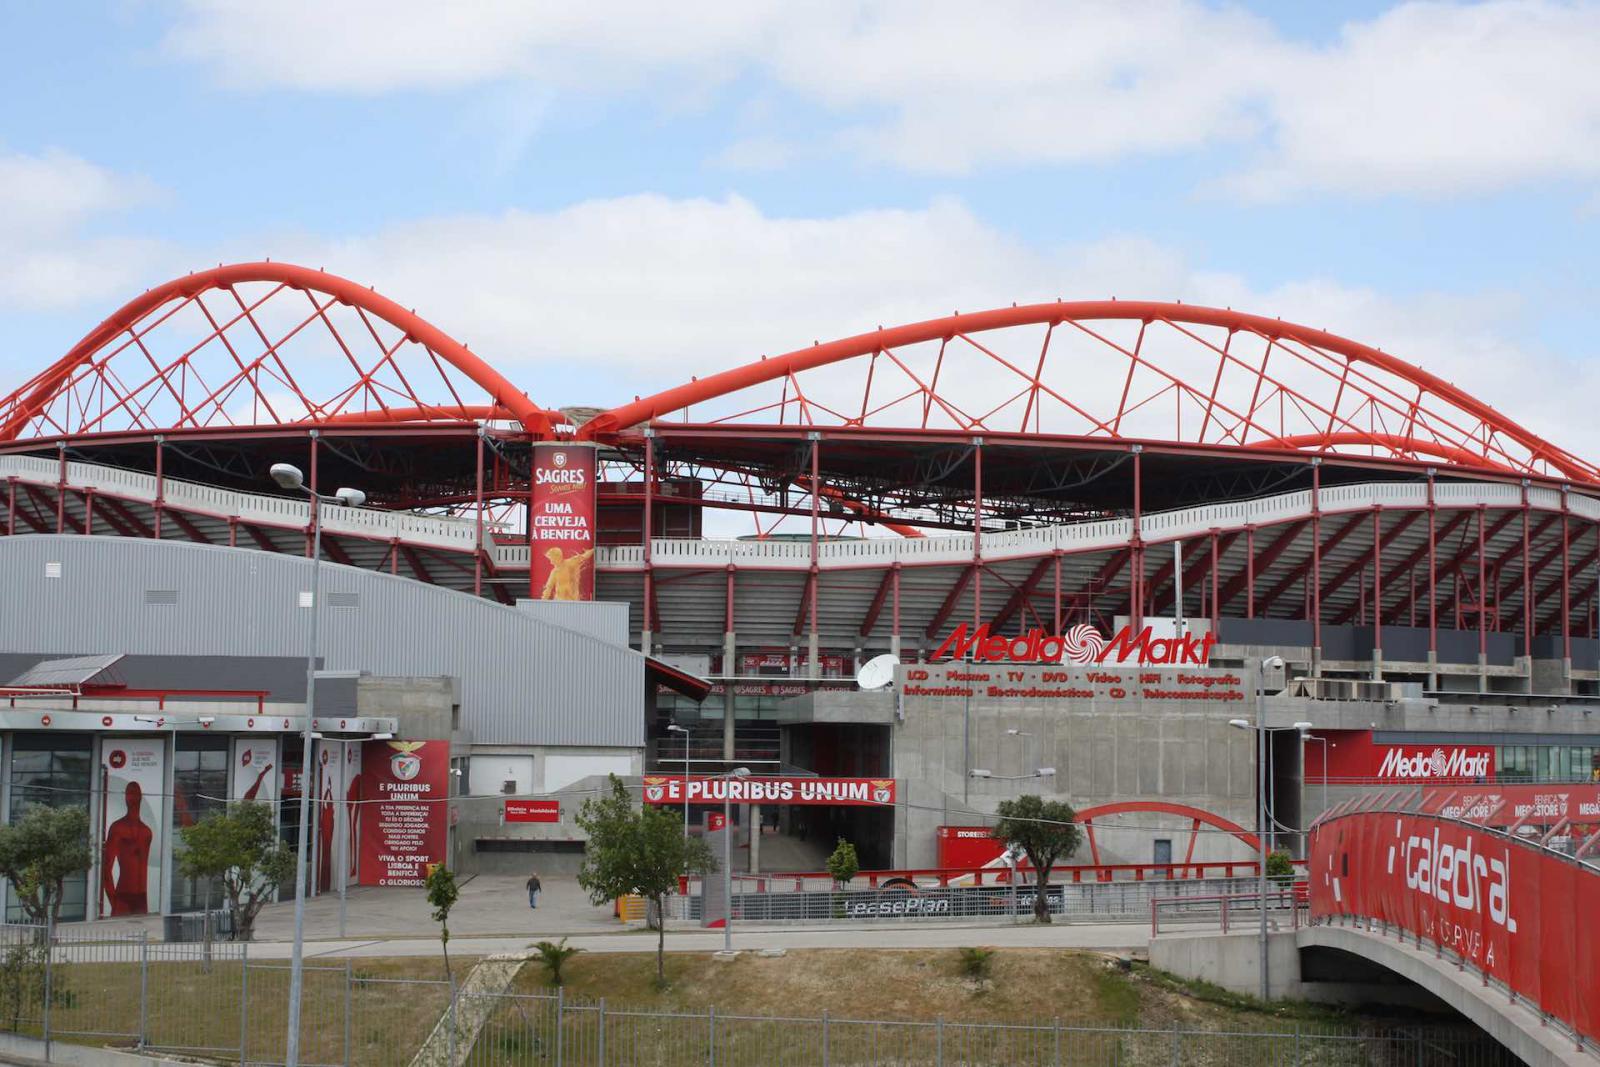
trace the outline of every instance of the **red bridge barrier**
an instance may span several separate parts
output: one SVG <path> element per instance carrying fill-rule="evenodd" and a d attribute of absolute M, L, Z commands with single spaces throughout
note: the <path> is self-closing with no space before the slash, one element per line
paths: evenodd
<path fill-rule="evenodd" d="M 1333 816 L 1312 830 L 1310 869 L 1312 922 L 1326 922 L 1346 917 L 1383 922 L 1477 969 L 1486 985 L 1492 979 L 1587 1041 L 1600 1041 L 1600 924 L 1595 923 L 1594 902 L 1600 898 L 1600 869 L 1501 832 L 1434 815 L 1372 811 Z"/>

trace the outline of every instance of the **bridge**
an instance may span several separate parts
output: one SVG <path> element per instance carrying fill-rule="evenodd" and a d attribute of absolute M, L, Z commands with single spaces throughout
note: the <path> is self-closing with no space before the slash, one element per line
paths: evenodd
<path fill-rule="evenodd" d="M 1473 785 L 1375 793 L 1347 801 L 1320 817 L 1309 832 L 1309 895 L 1293 907 L 1280 898 L 1268 911 L 1271 995 L 1334 1001 L 1365 1000 L 1404 1001 L 1396 976 L 1458 1011 L 1529 1064 L 1600 1064 L 1600 930 L 1593 917 L 1600 891 L 1600 786 L 1587 784 Z M 1253 895 L 1233 900 L 1231 933 L 1223 906 L 1223 936 L 1194 933 L 1194 902 L 1170 901 L 1176 920 L 1162 929 L 1159 903 L 1150 950 L 1153 964 L 1254 993 L 1258 967 L 1259 903 Z"/>

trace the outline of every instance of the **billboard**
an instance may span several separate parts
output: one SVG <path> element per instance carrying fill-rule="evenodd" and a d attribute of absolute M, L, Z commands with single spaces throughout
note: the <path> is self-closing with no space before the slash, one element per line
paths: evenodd
<path fill-rule="evenodd" d="M 1427 743 L 1385 744 L 1375 742 L 1370 731 L 1361 730 L 1319 731 L 1304 745 L 1305 777 L 1308 782 L 1329 781 L 1439 782 L 1493 780 L 1496 772 L 1496 751 L 1493 746 L 1455 743 L 1446 738 Z"/>
<path fill-rule="evenodd" d="M 1447 787 L 1426 790 L 1424 794 L 1424 809 L 1434 814 L 1500 827 L 1520 823 L 1539 826 L 1552 826 L 1565 820 L 1579 826 L 1600 825 L 1600 785 L 1584 784 L 1518 784 L 1520 785 Z"/>
<path fill-rule="evenodd" d="M 161 738 L 126 738 L 106 737 L 101 746 L 99 885 L 96 914 L 111 917 L 138 915 L 161 910 L 161 866 L 164 824 L 161 799 L 165 789 L 165 740 Z"/>
<path fill-rule="evenodd" d="M 531 596 L 545 600 L 593 600 L 596 492 L 595 487 L 596 452 L 592 445 L 538 444 L 533 447 L 529 519 Z"/>
<path fill-rule="evenodd" d="M 1593 1040 L 1600 1035 L 1600 934 L 1585 904 L 1600 888 L 1600 873 L 1571 860 L 1481 828 L 1424 815 L 1371 812 L 1332 818 L 1313 831 L 1309 872 L 1313 917 L 1353 916 L 1378 919 L 1449 950 Z"/>
<path fill-rule="evenodd" d="M 893 806 L 896 799 L 896 782 L 889 778 L 830 778 L 791 776 L 768 776 L 739 779 L 720 777 L 713 778 L 649 775 L 643 778 L 644 802 L 659 805 L 679 805 L 689 803 L 723 803 L 725 799 L 734 804 Z"/>
<path fill-rule="evenodd" d="M 237 801 L 252 801 L 273 804 L 278 800 L 278 786 L 282 775 L 273 773 L 277 768 L 277 739 L 270 737 L 236 737 L 232 743 L 232 770 L 230 778 L 230 799 Z"/>
<path fill-rule="evenodd" d="M 450 756 L 448 740 L 410 741 L 366 741 L 360 778 L 359 855 L 360 884 L 383 886 L 421 886 L 430 865 L 445 862 L 448 841 Z"/>
<path fill-rule="evenodd" d="M 556 800 L 505 800 L 503 806 L 503 818 L 505 822 L 548 823 L 558 823 L 560 819 L 560 802 Z"/>

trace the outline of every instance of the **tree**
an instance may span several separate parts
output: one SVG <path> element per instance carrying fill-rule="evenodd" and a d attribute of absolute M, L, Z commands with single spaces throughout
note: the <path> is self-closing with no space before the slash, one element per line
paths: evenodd
<path fill-rule="evenodd" d="M 1266 868 L 1266 874 L 1269 879 L 1281 886 L 1288 886 L 1294 879 L 1294 872 L 1292 856 L 1288 851 L 1279 849 L 1271 852 L 1267 855 Z"/>
<path fill-rule="evenodd" d="M 277 831 L 271 806 L 247 800 L 222 811 L 214 811 L 178 831 L 184 847 L 177 857 L 178 868 L 185 877 L 215 879 L 221 884 L 232 920 L 235 940 L 253 940 L 253 925 L 259 912 L 278 886 L 293 876 L 294 855 L 282 842 Z"/>
<path fill-rule="evenodd" d="M 88 811 L 75 806 L 57 808 L 35 803 L 16 824 L 0 826 L 0 875 L 9 881 L 25 914 L 36 923 L 58 923 L 66 878 L 88 869 L 91 863 Z"/>
<path fill-rule="evenodd" d="M 453 983 L 453 978 L 448 957 L 448 943 L 450 936 L 448 928 L 448 918 L 451 910 L 459 898 L 459 887 L 452 872 L 443 863 L 432 866 L 424 882 L 427 900 L 433 910 L 432 917 L 441 927 L 440 935 L 447 980 Z"/>
<path fill-rule="evenodd" d="M 826 861 L 826 867 L 836 885 L 842 887 L 853 879 L 860 870 L 857 853 L 853 844 L 843 838 L 839 838 L 835 849 Z"/>
<path fill-rule="evenodd" d="M 620 779 L 610 775 L 610 794 L 585 800 L 576 821 L 588 838 L 577 880 L 597 906 L 632 893 L 643 897 L 652 909 L 664 916 L 664 899 L 675 890 L 681 877 L 692 872 L 708 874 L 718 869 L 707 845 L 698 838 L 685 838 L 679 813 L 663 808 L 637 805 Z M 664 920 L 658 925 L 657 984 L 664 984 Z"/>
<path fill-rule="evenodd" d="M 1075 824 L 1075 811 L 1066 801 L 1047 801 L 1036 795 L 1026 795 L 1012 800 L 1001 801 L 996 810 L 1000 820 L 991 831 L 991 836 L 1004 843 L 1010 843 L 1021 849 L 1036 872 L 1036 892 L 1033 906 L 1036 922 L 1051 923 L 1047 892 L 1049 876 L 1056 862 L 1071 856 L 1079 846 L 1082 834 Z"/>

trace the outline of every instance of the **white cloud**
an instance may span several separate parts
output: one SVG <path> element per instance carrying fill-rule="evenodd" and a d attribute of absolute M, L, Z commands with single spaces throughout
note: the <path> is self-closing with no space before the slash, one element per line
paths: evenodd
<path fill-rule="evenodd" d="M 787 144 L 779 107 L 764 129 L 747 130 L 717 158 L 727 165 L 760 167 L 825 149 L 939 174 L 997 166 L 1071 163 L 1222 148 L 1240 160 L 1221 186 L 1237 196 L 1272 198 L 1312 189 L 1360 194 L 1476 192 L 1541 178 L 1593 178 L 1600 165 L 1600 6 L 1544 0 L 1499 0 L 1468 6 L 1415 1 L 1347 26 L 1325 46 L 1291 40 L 1267 21 L 1234 8 L 1174 0 L 1137 5 L 1016 0 L 979 6 L 958 3 L 786 4 L 574 5 L 495 0 L 473 5 L 371 0 L 337 4 L 189 0 L 167 41 L 170 50 L 236 85 L 369 93 L 400 89 L 440 90 L 500 80 L 524 80 L 571 92 L 634 92 L 683 108 L 746 75 L 833 111 L 837 124 L 818 144 Z"/>
<path fill-rule="evenodd" d="M 160 257 L 158 244 L 125 237 L 98 237 L 87 231 L 97 220 L 149 200 L 157 191 L 143 178 L 119 174 L 70 154 L 53 151 L 37 155 L 18 154 L 0 155 L 0 202 L 7 206 L 0 214 L 0 305 L 30 310 L 77 306 L 86 301 L 133 295 L 135 280 L 146 274 Z"/>

